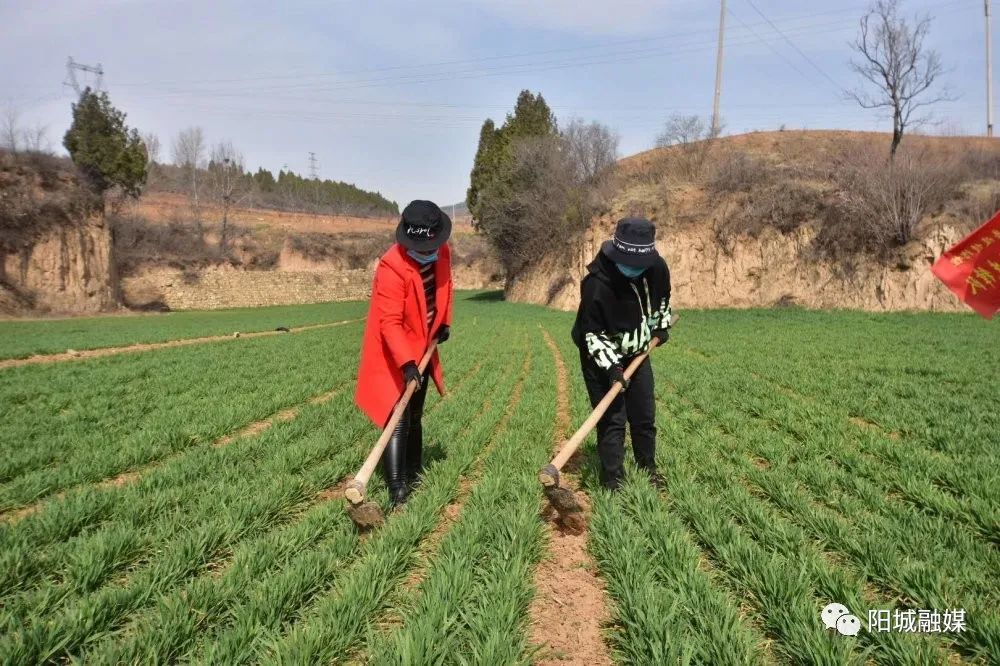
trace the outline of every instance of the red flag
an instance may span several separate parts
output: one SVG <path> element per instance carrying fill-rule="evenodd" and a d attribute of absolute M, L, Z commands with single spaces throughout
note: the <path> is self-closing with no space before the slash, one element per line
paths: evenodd
<path fill-rule="evenodd" d="M 932 268 L 933 273 L 961 300 L 986 319 L 991 319 L 1000 308 L 1000 211 L 995 216 L 971 234 L 942 254 Z"/>

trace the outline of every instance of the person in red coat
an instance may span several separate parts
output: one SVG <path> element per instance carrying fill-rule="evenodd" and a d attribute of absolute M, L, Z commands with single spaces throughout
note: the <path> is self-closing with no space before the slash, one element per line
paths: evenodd
<path fill-rule="evenodd" d="M 355 397 L 356 403 L 377 426 L 385 427 L 393 409 L 409 381 L 419 381 L 419 388 L 413 395 L 383 454 L 382 466 L 393 507 L 404 503 L 422 468 L 422 415 L 428 379 L 432 378 L 440 394 L 444 392 L 442 366 L 436 350 L 424 374 L 419 371 L 418 364 L 433 338 L 442 344 L 450 335 L 453 289 L 448 241 L 452 224 L 450 218 L 433 202 L 417 200 L 405 207 L 396 231 L 396 242 L 380 259 L 375 272 L 372 295 L 364 336 Z"/>

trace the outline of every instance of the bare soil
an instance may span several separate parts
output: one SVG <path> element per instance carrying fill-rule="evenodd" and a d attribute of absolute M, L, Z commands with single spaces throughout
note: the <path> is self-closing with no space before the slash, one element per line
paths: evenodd
<path fill-rule="evenodd" d="M 279 228 L 288 231 L 329 233 L 367 231 L 387 231 L 395 228 L 397 221 L 395 217 L 374 218 L 326 215 L 295 212 L 288 212 L 265 209 L 236 208 L 230 211 L 231 224 L 252 228 L 261 227 Z M 186 196 L 172 193 L 158 192 L 145 195 L 135 205 L 135 212 L 151 222 L 165 224 L 175 221 L 180 213 L 190 216 L 192 210 Z M 216 206 L 202 204 L 199 208 L 200 216 L 207 221 L 222 220 L 222 209 Z"/>
<path fill-rule="evenodd" d="M 586 520 L 578 533 L 563 529 L 555 521 L 555 513 L 550 506 L 545 514 L 548 543 L 548 552 L 535 571 L 536 594 L 530 608 L 531 641 L 544 647 L 538 664 L 571 664 L 588 665 L 613 663 L 602 635 L 602 627 L 610 617 L 605 589 L 594 562 L 587 550 Z M 557 407 L 555 421 L 555 446 L 562 442 L 569 427 L 568 375 L 560 351 L 547 331 L 542 330 L 542 335 L 553 356 L 557 371 Z M 584 516 L 589 515 L 589 503 L 584 493 L 577 491 L 575 478 L 563 473 L 561 483 L 573 489 L 578 500 L 584 507 Z"/>

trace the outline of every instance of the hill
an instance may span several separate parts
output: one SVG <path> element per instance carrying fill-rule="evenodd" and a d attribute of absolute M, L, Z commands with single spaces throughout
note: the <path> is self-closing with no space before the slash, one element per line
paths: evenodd
<path fill-rule="evenodd" d="M 658 248 L 669 261 L 675 285 L 675 303 L 685 307 L 771 306 L 776 304 L 870 309 L 961 309 L 961 305 L 927 270 L 942 250 L 1000 209 L 1000 141 L 976 138 L 908 136 L 895 170 L 899 177 L 889 183 L 885 167 L 890 137 L 884 134 L 835 131 L 790 131 L 756 133 L 648 151 L 622 159 L 610 209 L 567 251 L 541 262 L 534 271 L 508 287 L 509 298 L 570 309 L 576 307 L 577 285 L 587 263 L 620 217 L 634 213 L 649 216 L 658 226 Z M 892 224 L 908 224 L 904 234 Z"/>

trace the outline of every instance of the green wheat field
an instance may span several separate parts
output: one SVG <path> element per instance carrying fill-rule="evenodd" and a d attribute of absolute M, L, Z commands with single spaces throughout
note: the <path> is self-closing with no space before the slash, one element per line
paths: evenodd
<path fill-rule="evenodd" d="M 449 395 L 429 393 L 424 423 L 428 469 L 409 502 L 372 533 L 360 535 L 344 510 L 339 490 L 379 435 L 352 403 L 365 303 L 37 322 L 0 322 L 0 358 L 228 334 L 227 340 L 0 369 L 0 664 L 236 663 L 513 664 L 558 658 L 533 645 L 529 624 L 536 574 L 550 540 L 537 473 L 562 435 L 556 400 L 563 380 L 571 431 L 590 411 L 569 332 L 573 314 L 505 303 L 492 293 L 457 294 L 453 336 L 442 348 Z M 667 347 L 654 351 L 659 433 L 657 459 L 668 489 L 660 494 L 631 471 L 625 488 L 614 496 L 598 488 L 593 434 L 571 479 L 591 497 L 587 547 L 607 591 L 609 617 L 602 634 L 614 661 L 629 664 L 987 663 L 1000 658 L 1000 328 L 972 316 L 780 310 L 684 311 Z M 868 631 L 867 612 L 876 609 L 964 609 L 964 631 L 918 633 Z M 830 602 L 843 603 L 866 627 L 854 638 L 824 628 L 819 611 Z M 285 324 L 293 333 L 234 339 L 231 332 L 270 331 Z M 386 490 L 376 474 L 369 494 L 387 506 Z M 446 507 L 461 501 L 458 518 L 446 523 Z M 294 331 L 295 327 L 337 322 L 333 326 Z"/>

